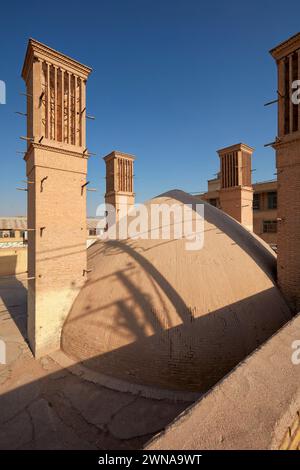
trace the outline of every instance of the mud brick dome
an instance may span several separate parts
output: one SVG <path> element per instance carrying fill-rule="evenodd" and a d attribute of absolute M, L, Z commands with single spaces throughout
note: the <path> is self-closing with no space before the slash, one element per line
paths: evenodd
<path fill-rule="evenodd" d="M 204 247 L 197 251 L 187 251 L 185 247 L 186 239 L 168 240 L 140 240 L 99 241 L 88 249 L 88 268 L 92 270 L 88 280 L 78 296 L 63 327 L 62 347 L 67 354 L 80 361 L 85 359 L 85 365 L 99 372 L 135 383 L 176 390 L 206 391 L 252 351 L 281 327 L 290 317 L 289 309 L 275 284 L 276 259 L 269 247 L 232 218 L 214 207 L 205 203 Z M 173 204 L 190 204 L 198 202 L 194 197 L 180 191 L 171 191 L 149 202 Z"/>

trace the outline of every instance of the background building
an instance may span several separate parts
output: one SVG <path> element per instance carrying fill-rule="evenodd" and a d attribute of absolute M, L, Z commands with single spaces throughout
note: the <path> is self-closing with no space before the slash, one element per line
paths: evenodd
<path fill-rule="evenodd" d="M 16 217 L 0 217 L 0 275 L 14 275 L 27 272 L 27 227 L 28 229 L 27 218 L 24 216 L 18 216 Z M 104 219 L 102 220 L 98 218 L 87 218 L 86 229 L 86 239 L 87 247 L 91 245 L 103 231 L 104 227 Z"/>

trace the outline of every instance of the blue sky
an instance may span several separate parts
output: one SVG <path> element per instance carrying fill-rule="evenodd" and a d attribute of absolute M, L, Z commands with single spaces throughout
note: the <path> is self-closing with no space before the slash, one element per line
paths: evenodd
<path fill-rule="evenodd" d="M 26 215 L 26 193 L 14 190 L 25 176 L 25 162 L 15 152 L 24 149 L 24 143 L 18 137 L 25 134 L 25 119 L 13 113 L 25 110 L 24 98 L 18 94 L 26 89 L 20 75 L 28 38 L 32 37 L 92 67 L 93 72 L 88 81 L 87 96 L 88 112 L 96 117 L 95 121 L 87 121 L 87 135 L 89 150 L 98 154 L 89 160 L 89 179 L 99 191 L 88 195 L 88 215 L 94 215 L 97 204 L 103 202 L 105 168 L 102 157 L 114 149 L 137 155 L 135 188 L 138 203 L 171 188 L 179 188 L 190 192 L 206 190 L 206 182 L 218 169 L 217 149 L 242 141 L 256 148 L 253 160 L 254 181 L 274 178 L 275 161 L 273 148 L 263 148 L 264 143 L 272 142 L 276 134 L 276 105 L 264 108 L 263 104 L 276 97 L 276 75 L 275 64 L 268 50 L 299 30 L 300 2 L 286 0 L 282 5 L 270 0 L 251 1 L 153 0 L 138 0 L 59 1 L 44 2 L 30 0 L 2 2 L 0 38 L 2 55 L 0 77 L 7 84 L 7 105 L 0 105 L 1 144 L 0 189 L 0 215 Z"/>

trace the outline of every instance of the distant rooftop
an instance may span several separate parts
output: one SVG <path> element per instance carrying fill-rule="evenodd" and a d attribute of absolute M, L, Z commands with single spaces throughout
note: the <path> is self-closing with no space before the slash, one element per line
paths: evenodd
<path fill-rule="evenodd" d="M 271 183 L 277 183 L 277 179 L 273 179 L 269 180 L 259 181 L 252 184 L 256 186 L 257 185 Z"/>
<path fill-rule="evenodd" d="M 27 217 L 23 216 L 14 216 L 10 217 L 0 217 L 0 230 L 23 230 L 25 231 L 27 227 Z M 104 219 L 98 218 L 94 218 L 88 217 L 87 220 L 87 229 L 101 228 L 101 227 L 105 225 L 104 223 Z"/>

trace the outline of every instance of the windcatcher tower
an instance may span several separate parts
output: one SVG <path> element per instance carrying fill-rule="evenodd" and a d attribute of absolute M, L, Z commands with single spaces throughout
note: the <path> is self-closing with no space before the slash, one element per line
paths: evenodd
<path fill-rule="evenodd" d="M 271 54 L 276 61 L 278 72 L 278 136 L 274 145 L 276 152 L 276 160 L 278 179 L 278 251 L 277 260 L 278 282 L 281 289 L 292 310 L 296 312 L 300 311 L 300 106 L 295 100 L 300 94 L 292 96 L 299 89 L 299 85 L 293 82 L 300 79 L 300 32 L 270 51 Z"/>
<path fill-rule="evenodd" d="M 114 206 L 116 211 L 116 220 L 125 215 L 131 207 L 133 207 L 135 200 L 135 196 L 133 184 L 134 170 L 134 163 L 135 157 L 129 154 L 116 151 L 114 151 L 104 157 L 104 159 L 106 166 L 106 184 L 105 203 Z"/>
<path fill-rule="evenodd" d="M 26 84 L 27 92 L 27 150 L 25 157 L 28 182 L 28 334 L 31 347 L 35 355 L 39 356 L 59 348 L 62 325 L 75 297 L 85 281 L 86 269 L 86 180 L 88 153 L 86 147 L 86 113 L 86 81 L 91 69 L 64 55 L 30 38 L 22 72 L 22 76 Z"/>
<path fill-rule="evenodd" d="M 220 175 L 221 179 L 220 198 L 220 205 L 222 210 L 234 218 L 242 224 L 249 230 L 253 231 L 253 196 L 251 164 L 251 158 L 254 149 L 244 144 L 240 143 L 220 150 L 218 152 L 220 159 Z"/>

